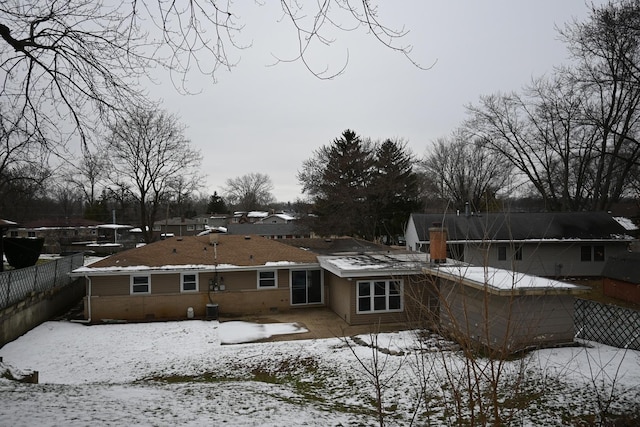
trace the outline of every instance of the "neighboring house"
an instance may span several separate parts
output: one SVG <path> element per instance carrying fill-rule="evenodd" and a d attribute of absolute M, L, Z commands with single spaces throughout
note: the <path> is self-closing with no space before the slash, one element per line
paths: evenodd
<path fill-rule="evenodd" d="M 609 257 L 606 263 L 602 274 L 603 278 L 603 293 L 608 296 L 636 304 L 640 306 L 640 252 L 631 252 L 615 256 Z"/>
<path fill-rule="evenodd" d="M 351 324 L 406 321 L 412 299 L 408 302 L 405 292 L 411 291 L 422 278 L 421 266 L 424 262 L 423 254 L 342 255 L 325 257 L 320 261 L 316 253 L 255 235 L 235 235 L 211 234 L 206 236 L 192 236 L 168 239 L 116 254 L 88 266 L 75 270 L 71 275 L 86 278 L 85 316 L 93 322 L 109 319 L 140 321 L 144 320 L 186 318 L 190 307 L 196 317 L 205 317 L 208 304 L 218 304 L 219 313 L 227 316 L 290 310 L 301 307 L 328 306 Z"/>
<path fill-rule="evenodd" d="M 78 217 L 70 217 L 66 218 L 57 218 L 32 221 L 23 224 L 18 227 L 11 230 L 8 235 L 10 237 L 19 237 L 44 238 L 44 243 L 42 251 L 45 253 L 58 253 L 75 250 L 82 250 L 82 246 L 87 243 L 99 240 L 100 232 L 97 226 L 103 223 Z"/>
<path fill-rule="evenodd" d="M 619 220 L 604 212 L 564 212 L 560 213 L 491 213 L 470 215 L 460 214 L 412 214 L 409 219 L 405 235 L 408 249 L 419 251 L 429 251 L 429 227 L 442 227 L 447 233 L 447 257 L 471 264 L 512 270 L 540 276 L 553 277 L 600 276 L 607 257 L 626 253 L 633 240 L 633 225 L 624 227 L 631 222 Z"/>
<path fill-rule="evenodd" d="M 155 237 L 175 236 L 179 237 L 196 235 L 209 227 L 211 221 L 209 217 L 201 217 L 190 218 L 178 217 L 168 218 L 154 222 L 152 230 Z"/>
<path fill-rule="evenodd" d="M 276 214 L 271 214 L 257 221 L 257 223 L 266 224 L 287 224 L 293 222 L 296 218 L 288 214 L 282 213 L 274 213 Z"/>
<path fill-rule="evenodd" d="M 259 221 L 267 217 L 270 213 L 263 211 L 251 211 L 247 212 L 243 211 L 236 211 L 231 218 L 230 223 L 233 224 L 237 224 L 254 223 Z"/>
<path fill-rule="evenodd" d="M 312 236 L 309 228 L 295 222 L 287 223 L 263 223 L 257 222 L 255 223 L 247 223 L 229 224 L 226 230 L 228 234 L 237 235 L 257 235 L 271 239 L 282 239 L 303 238 Z"/>

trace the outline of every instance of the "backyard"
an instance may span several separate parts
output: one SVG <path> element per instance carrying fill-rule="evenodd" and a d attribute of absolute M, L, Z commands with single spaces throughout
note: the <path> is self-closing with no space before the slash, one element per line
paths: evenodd
<path fill-rule="evenodd" d="M 496 364 L 479 356 L 472 367 L 456 345 L 434 334 L 412 331 L 361 335 L 357 337 L 266 342 L 241 342 L 267 338 L 271 335 L 304 332 L 295 324 L 259 324 L 193 320 L 189 321 L 87 326 L 66 321 L 46 322 L 0 350 L 4 370 L 17 378 L 33 369 L 39 372 L 39 385 L 0 379 L 0 417 L 3 425 L 134 425 L 210 425 L 214 423 L 229 425 L 377 425 L 381 419 L 387 425 L 449 425 L 490 423 L 495 416 L 508 425 L 581 425 L 637 416 L 640 399 L 640 353 L 589 343 L 575 347 L 538 350 L 516 359 Z M 496 413 L 489 413 L 492 399 L 501 402 Z M 478 386 L 466 387 L 473 372 Z M 501 371 L 494 388 L 493 381 L 496 367 Z"/>

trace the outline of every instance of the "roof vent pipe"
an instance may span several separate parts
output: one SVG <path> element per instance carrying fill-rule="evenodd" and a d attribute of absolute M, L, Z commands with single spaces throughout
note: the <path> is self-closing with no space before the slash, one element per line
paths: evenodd
<path fill-rule="evenodd" d="M 447 257 L 447 230 L 443 227 L 442 223 L 433 223 L 433 226 L 428 229 L 429 233 L 429 253 L 431 263 L 440 264 L 446 263 Z"/>

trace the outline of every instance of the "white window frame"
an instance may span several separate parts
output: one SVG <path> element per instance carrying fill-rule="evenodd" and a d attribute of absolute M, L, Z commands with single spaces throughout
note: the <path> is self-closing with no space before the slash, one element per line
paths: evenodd
<path fill-rule="evenodd" d="M 130 294 L 133 295 L 146 295 L 151 294 L 151 276 L 148 274 L 134 274 L 130 275 Z M 140 286 L 141 284 L 137 283 L 139 284 L 133 283 L 135 282 L 135 278 L 146 278 L 147 280 L 147 290 L 146 292 L 134 291 L 134 286 Z"/>
<path fill-rule="evenodd" d="M 356 286 L 356 314 L 373 314 L 397 312 L 402 312 L 404 309 L 404 284 L 402 279 L 372 279 L 370 280 L 365 280 L 357 281 Z M 385 310 L 375 310 L 375 283 L 385 283 Z M 393 282 L 398 283 L 399 287 L 400 307 L 397 309 L 389 309 L 390 285 Z M 360 297 L 360 289 L 361 285 L 366 283 L 369 283 L 369 288 L 370 310 L 360 310 L 360 298 L 366 298 L 367 296 Z"/>
<path fill-rule="evenodd" d="M 257 289 L 274 289 L 278 288 L 278 270 L 257 270 Z M 273 278 L 264 278 L 260 276 L 264 273 L 273 273 Z M 262 281 L 269 281 L 273 280 L 274 285 L 262 285 Z"/>
<path fill-rule="evenodd" d="M 187 227 L 187 231 L 194 231 L 195 229 L 195 225 L 191 224 L 188 224 Z"/>
<path fill-rule="evenodd" d="M 180 276 L 180 289 L 181 293 L 191 293 L 198 292 L 199 290 L 199 276 L 197 272 L 182 272 Z M 194 282 L 189 281 L 188 283 L 194 283 L 195 285 L 195 289 L 185 289 L 185 276 L 194 276 L 195 278 Z"/>

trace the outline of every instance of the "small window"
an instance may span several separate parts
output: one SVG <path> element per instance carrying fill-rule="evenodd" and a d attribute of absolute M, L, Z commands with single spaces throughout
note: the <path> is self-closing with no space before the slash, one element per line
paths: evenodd
<path fill-rule="evenodd" d="M 503 246 L 498 246 L 498 260 L 501 261 L 506 261 L 507 257 L 507 247 L 502 245 Z"/>
<path fill-rule="evenodd" d="M 197 274 L 193 273 L 181 273 L 181 292 L 198 292 L 198 287 Z"/>
<path fill-rule="evenodd" d="M 593 260 L 596 261 L 605 261 L 605 251 L 604 246 L 600 245 L 599 245 L 593 247 Z"/>
<path fill-rule="evenodd" d="M 581 261 L 591 261 L 591 255 L 592 251 L 591 250 L 591 246 L 581 246 Z"/>
<path fill-rule="evenodd" d="M 34 231 L 28 231 L 27 234 L 28 237 L 36 237 L 36 232 Z"/>
<path fill-rule="evenodd" d="M 515 248 L 513 260 L 522 260 L 522 246 L 517 246 L 519 247 Z"/>
<path fill-rule="evenodd" d="M 277 275 L 275 270 L 269 271 L 258 271 L 258 288 L 273 288 L 277 287 Z"/>
<path fill-rule="evenodd" d="M 161 231 L 161 226 L 159 225 L 154 225 L 152 229 L 154 231 Z"/>
<path fill-rule="evenodd" d="M 195 227 L 193 224 L 188 224 L 187 227 L 187 231 L 194 231 Z"/>
<path fill-rule="evenodd" d="M 136 276 L 131 276 L 131 288 L 130 290 L 131 294 L 150 294 L 150 276 L 146 275 L 138 275 Z"/>

